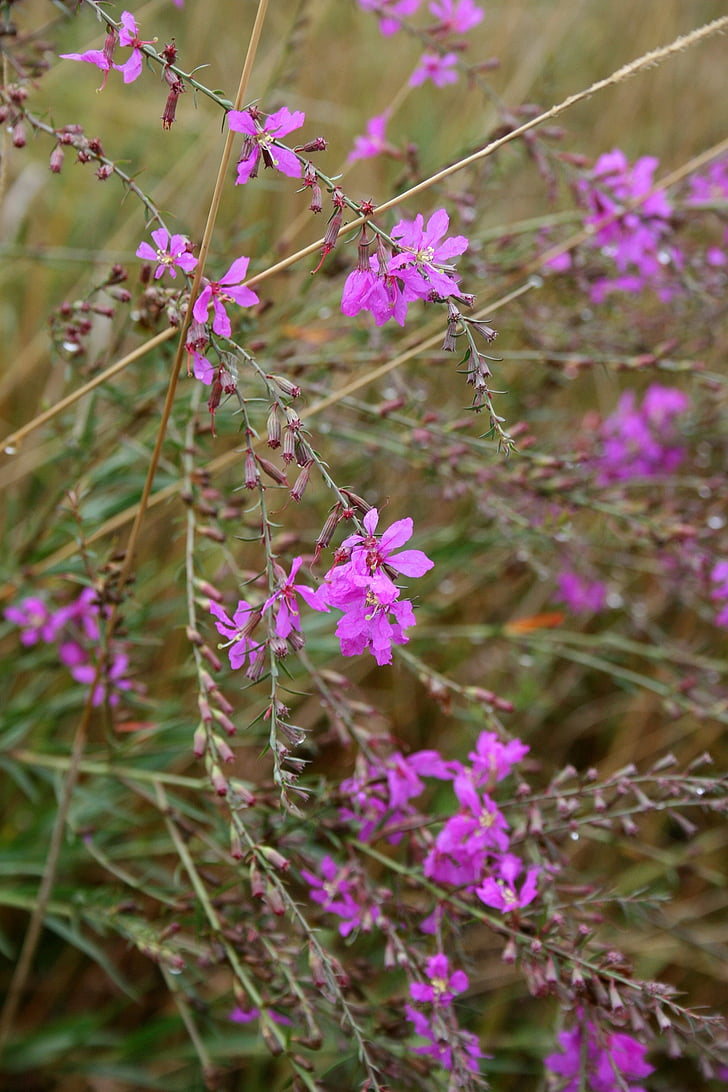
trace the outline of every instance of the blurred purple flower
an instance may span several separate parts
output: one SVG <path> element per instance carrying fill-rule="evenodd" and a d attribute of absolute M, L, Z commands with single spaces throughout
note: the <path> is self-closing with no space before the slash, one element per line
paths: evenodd
<path fill-rule="evenodd" d="M 385 131 L 389 113 L 385 113 L 371 118 L 366 124 L 366 136 L 356 136 L 354 146 L 347 159 L 348 164 L 360 159 L 370 158 L 380 154 L 390 148 L 385 138 Z"/>
<path fill-rule="evenodd" d="M 427 50 L 422 54 L 418 66 L 410 77 L 409 84 L 413 87 L 419 86 L 429 79 L 439 88 L 457 82 L 458 78 L 457 66 L 458 60 L 457 54 L 450 52 L 443 55 L 439 53 Z"/>
<path fill-rule="evenodd" d="M 375 904 L 367 905 L 364 899 L 364 892 L 358 890 L 349 879 L 347 869 L 339 866 L 327 855 L 320 862 L 321 877 L 305 869 L 300 870 L 302 877 L 309 886 L 309 896 L 327 911 L 343 919 L 339 926 L 339 934 L 345 938 L 357 928 L 368 933 L 381 917 L 381 909 Z"/>
<path fill-rule="evenodd" d="M 15 606 L 9 606 L 4 611 L 4 618 L 21 629 L 20 640 L 24 646 L 29 647 L 40 642 L 50 643 L 54 638 L 60 627 L 57 620 L 57 615 L 51 612 L 43 600 L 38 597 L 31 596 L 23 599 Z"/>
<path fill-rule="evenodd" d="M 607 592 L 607 585 L 600 581 L 590 581 L 571 571 L 564 571 L 558 577 L 559 599 L 564 601 L 573 614 L 595 613 L 602 610 L 606 602 Z"/>
<path fill-rule="evenodd" d="M 562 1053 L 553 1053 L 545 1058 L 545 1065 L 552 1074 L 573 1079 L 563 1087 L 563 1092 L 577 1092 L 586 1086 L 593 1092 L 645 1092 L 643 1086 L 633 1085 L 632 1081 L 650 1075 L 654 1068 L 643 1060 L 647 1048 L 625 1033 L 598 1034 L 593 1023 L 586 1022 L 586 1045 L 583 1041 L 584 1027 L 578 1027 L 558 1034 L 558 1039 Z"/>
<path fill-rule="evenodd" d="M 479 1061 L 483 1056 L 476 1036 L 472 1033 L 458 1029 L 457 1036 L 451 1034 L 447 1038 L 443 1038 L 441 1031 L 435 1024 L 435 1017 L 426 1015 L 406 1003 L 404 1007 L 408 1019 L 413 1023 L 416 1034 L 428 1041 L 426 1045 L 413 1048 L 416 1054 L 429 1056 L 438 1062 L 445 1070 L 450 1071 L 454 1068 L 453 1049 L 458 1046 L 462 1064 L 471 1073 L 479 1073 Z M 459 1083 L 448 1086 L 454 1088 L 464 1087 Z"/>
<path fill-rule="evenodd" d="M 711 600 L 716 601 L 724 600 L 724 604 L 716 618 L 716 624 L 724 627 L 728 627 L 728 561 L 722 560 L 715 564 L 710 574 L 712 582 L 716 585 L 711 593 Z"/>
<path fill-rule="evenodd" d="M 683 450 L 679 445 L 675 423 L 677 418 L 689 408 L 689 400 L 685 393 L 653 383 L 646 392 L 641 407 L 637 408 L 635 396 L 631 390 L 623 394 L 614 413 L 604 421 L 601 429 L 603 445 L 601 453 L 597 460 L 598 481 L 602 484 L 639 477 L 652 477 L 672 472 L 682 462 Z"/>
<path fill-rule="evenodd" d="M 479 734 L 475 752 L 470 752 L 468 756 L 472 763 L 473 772 L 479 785 L 502 780 L 509 774 L 513 766 L 517 764 L 529 752 L 530 748 L 518 739 L 513 739 L 505 743 L 501 742 L 496 734 L 492 732 L 484 731 Z"/>
<path fill-rule="evenodd" d="M 381 16 L 379 27 L 380 33 L 384 36 L 391 36 L 400 29 L 401 20 L 417 11 L 422 0 L 359 0 L 360 6 L 369 11 L 374 11 Z"/>
<path fill-rule="evenodd" d="M 653 284 L 662 298 L 669 298 L 673 291 L 666 285 L 666 269 L 682 266 L 682 256 L 678 250 L 667 246 L 665 240 L 671 229 L 672 207 L 662 189 L 649 194 L 658 160 L 649 156 L 640 158 L 631 166 L 622 150 L 616 149 L 599 157 L 592 172 L 592 179 L 579 183 L 579 190 L 590 211 L 584 222 L 595 230 L 594 243 L 602 249 L 602 253 L 613 260 L 621 276 L 613 279 L 602 278 L 592 283 L 590 293 L 594 302 L 601 302 L 608 293 L 615 290 L 637 292 Z M 628 203 L 644 198 L 637 207 L 626 210 Z M 604 217 L 614 217 L 610 223 L 603 224 Z"/>
<path fill-rule="evenodd" d="M 482 9 L 474 4 L 472 0 L 434 0 L 429 5 L 429 10 L 438 21 L 438 31 L 445 33 L 466 33 L 484 19 L 484 13 Z"/>

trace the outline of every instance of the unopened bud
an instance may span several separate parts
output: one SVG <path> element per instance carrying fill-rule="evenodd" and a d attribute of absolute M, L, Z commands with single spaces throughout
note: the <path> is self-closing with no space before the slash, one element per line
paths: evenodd
<path fill-rule="evenodd" d="M 60 173 L 62 168 L 64 156 L 64 151 L 62 146 L 58 143 L 51 153 L 49 160 L 49 167 L 52 173 Z"/>
<path fill-rule="evenodd" d="M 207 744 L 207 733 L 203 724 L 200 724 L 196 730 L 193 737 L 193 752 L 195 757 L 199 758 L 203 756 L 205 752 Z"/>
<path fill-rule="evenodd" d="M 311 471 L 313 466 L 313 462 L 308 462 L 301 470 L 292 489 L 290 491 L 290 495 L 293 500 L 299 502 L 302 498 L 304 492 L 309 482 Z"/>
<path fill-rule="evenodd" d="M 267 443 L 270 448 L 275 449 L 280 448 L 281 438 L 281 422 L 278 410 L 278 404 L 274 403 L 270 410 L 267 421 Z"/>
<path fill-rule="evenodd" d="M 225 763 L 231 763 L 235 761 L 235 753 L 229 746 L 225 740 L 218 736 L 214 736 L 214 745 L 219 758 Z"/>
<path fill-rule="evenodd" d="M 216 794 L 220 796 L 226 796 L 228 789 L 227 782 L 220 768 L 215 764 L 213 764 L 209 772 L 211 781 Z"/>
<path fill-rule="evenodd" d="M 301 388 L 282 375 L 268 374 L 265 377 L 275 383 L 283 393 L 292 398 L 298 398 L 301 394 Z"/>
<path fill-rule="evenodd" d="M 239 834 L 232 823 L 230 829 L 230 852 L 233 859 L 240 860 L 243 858 L 244 854 Z"/>
<path fill-rule="evenodd" d="M 251 450 L 247 450 L 245 459 L 244 480 L 244 488 L 251 489 L 257 488 L 260 479 L 254 454 Z"/>
<path fill-rule="evenodd" d="M 256 455 L 257 462 L 265 474 L 278 484 L 285 486 L 289 485 L 288 481 L 284 472 L 282 471 L 271 462 L 261 456 Z"/>
<path fill-rule="evenodd" d="M 283 872 L 287 872 L 290 867 L 290 861 L 274 848 L 269 846 L 260 846 L 259 850 L 273 866 Z"/>

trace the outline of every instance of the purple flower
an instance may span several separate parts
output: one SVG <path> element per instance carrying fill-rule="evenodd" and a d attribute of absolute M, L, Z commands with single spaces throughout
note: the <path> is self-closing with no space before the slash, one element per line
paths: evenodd
<path fill-rule="evenodd" d="M 454 271 L 450 264 L 450 259 L 463 253 L 469 245 L 466 237 L 460 236 L 445 238 L 449 225 L 449 217 L 443 208 L 432 214 L 425 227 L 422 215 L 418 214 L 414 221 L 401 220 L 392 230 L 391 234 L 400 252 L 388 261 L 388 272 L 402 279 L 408 289 L 420 298 L 427 299 L 433 294 L 443 297 L 459 293 L 458 281 L 452 276 Z"/>
<path fill-rule="evenodd" d="M 347 158 L 348 164 L 359 159 L 370 158 L 391 149 L 385 138 L 385 131 L 389 114 L 385 113 L 371 118 L 366 124 L 366 136 L 356 136 L 353 150 Z"/>
<path fill-rule="evenodd" d="M 501 860 L 498 868 L 499 878 L 487 877 L 475 892 L 484 904 L 505 913 L 527 906 L 537 897 L 537 879 L 540 870 L 536 867 L 529 868 L 519 894 L 514 884 L 523 867 L 522 862 L 512 854 L 505 854 Z"/>
<path fill-rule="evenodd" d="M 92 704 L 97 707 L 103 704 L 107 699 L 111 705 L 119 704 L 119 695 L 114 690 L 129 690 L 133 686 L 127 677 L 129 666 L 128 656 L 122 650 L 116 650 L 112 656 L 111 661 L 106 670 L 102 672 L 92 694 Z M 86 658 L 85 662 L 74 665 L 69 662 L 70 647 L 65 645 L 65 654 L 60 656 L 69 668 L 71 675 L 77 681 L 87 686 L 91 686 L 96 676 L 97 664 Z M 85 657 L 86 653 L 77 645 L 77 650 Z"/>
<path fill-rule="evenodd" d="M 148 261 L 158 263 L 154 273 L 155 280 L 160 278 L 167 269 L 172 279 L 176 277 L 176 267 L 182 269 L 185 273 L 189 273 L 196 267 L 198 260 L 191 252 L 189 240 L 183 235 L 175 234 L 170 237 L 169 232 L 164 228 L 159 228 L 151 233 L 152 238 L 156 244 L 156 251 L 144 240 L 137 249 L 136 255 Z"/>
<path fill-rule="evenodd" d="M 379 518 L 377 509 L 371 509 L 364 518 L 363 524 L 366 535 L 353 534 L 342 543 L 337 561 L 325 576 L 323 585 L 316 594 L 321 602 L 345 611 L 336 629 L 344 656 L 356 655 L 368 649 L 380 665 L 391 663 L 391 645 L 407 643 L 405 629 L 416 623 L 410 600 L 399 600 L 399 590 L 387 574 L 385 568 L 407 576 L 420 576 L 432 568 L 433 563 L 421 550 L 398 550 L 412 535 L 412 520 L 408 518 L 396 522 L 378 539 L 374 534 Z"/>
<path fill-rule="evenodd" d="M 397 752 L 390 756 L 385 765 L 386 775 L 389 792 L 389 807 L 395 809 L 423 792 L 425 787 L 420 777 L 432 777 L 442 780 L 451 780 L 455 775 L 456 763 L 446 761 L 436 750 L 423 750 L 407 756 Z"/>
<path fill-rule="evenodd" d="M 238 669 L 244 665 L 248 656 L 257 646 L 256 642 L 250 640 L 251 631 L 255 626 L 255 617 L 257 613 L 246 601 L 240 599 L 232 619 L 227 614 L 223 608 L 213 600 L 209 600 L 209 609 L 215 618 L 215 625 L 219 633 L 228 639 L 227 645 L 230 664 L 233 669 Z"/>
<path fill-rule="evenodd" d="M 346 867 L 340 868 L 329 856 L 325 856 L 320 863 L 321 877 L 305 869 L 300 870 L 302 877 L 309 885 L 309 896 L 327 911 L 343 919 L 339 926 L 339 934 L 345 937 L 358 928 L 365 932 L 371 931 L 372 926 L 383 917 L 379 908 L 376 904 L 367 905 L 363 890 L 359 890 L 348 878 L 348 871 Z"/>
<path fill-rule="evenodd" d="M 443 55 L 433 51 L 425 51 L 420 58 L 419 64 L 409 79 L 410 86 L 415 87 L 420 85 L 430 78 L 437 87 L 442 87 L 457 82 L 458 78 L 457 68 L 458 58 L 457 54 L 451 52 Z"/>
<path fill-rule="evenodd" d="M 689 408 L 689 398 L 680 391 L 654 384 L 647 389 L 641 408 L 637 408 L 634 393 L 630 391 L 623 394 L 614 413 L 604 421 L 602 428 L 603 450 L 597 462 L 599 484 L 639 477 L 651 477 L 672 472 L 683 458 L 682 448 L 676 445 L 675 419 Z"/>
<path fill-rule="evenodd" d="M 229 1013 L 228 1018 L 232 1023 L 245 1024 L 251 1023 L 259 1019 L 262 1011 L 258 1008 L 253 1008 L 249 1010 L 244 1010 L 238 1006 Z M 268 1015 L 273 1022 L 283 1026 L 292 1026 L 292 1020 L 289 1018 L 272 1010 L 268 1010 Z"/>
<path fill-rule="evenodd" d="M 728 195 L 728 156 L 724 155 L 710 163 L 702 172 L 691 175 L 689 179 L 689 194 L 686 200 L 687 204 L 692 205 L 713 202 L 717 199 L 724 200 Z"/>
<path fill-rule="evenodd" d="M 716 624 L 723 627 L 728 627 L 728 561 L 722 560 L 715 564 L 710 574 L 712 582 L 715 586 L 710 595 L 711 600 L 716 601 L 724 601 L 723 607 L 716 618 Z M 6 618 L 9 614 L 6 610 Z"/>
<path fill-rule="evenodd" d="M 109 26 L 104 44 L 103 50 L 88 50 L 82 53 L 72 53 L 60 55 L 61 59 L 70 59 L 93 64 L 105 73 L 100 90 L 105 87 L 112 64 L 113 55 L 117 39 L 115 28 Z"/>
<path fill-rule="evenodd" d="M 369 270 L 354 269 L 347 277 L 343 290 L 341 307 L 342 313 L 352 317 L 362 310 L 369 310 L 373 315 L 377 326 L 383 325 L 392 317 L 400 326 L 404 325 L 409 302 L 419 297 L 415 294 L 404 290 L 395 276 L 388 274 L 385 268 L 380 267 L 378 256 L 372 256 L 369 261 Z"/>
<path fill-rule="evenodd" d="M 383 36 L 391 36 L 400 29 L 401 21 L 406 17 L 413 14 L 418 10 L 421 0 L 359 0 L 360 5 L 366 10 L 373 10 L 382 15 L 379 25 L 379 30 Z"/>
<path fill-rule="evenodd" d="M 344 656 L 360 655 L 369 649 L 379 666 L 392 663 L 392 646 L 408 643 L 408 638 L 404 631 L 415 624 L 415 617 L 410 600 L 397 600 L 398 592 L 388 579 L 370 581 L 369 586 L 363 597 L 357 593 L 357 599 L 346 606 L 344 614 L 337 624 L 336 634 L 340 642 L 341 651 Z M 394 615 L 394 621 L 390 620 L 389 614 Z"/>
<path fill-rule="evenodd" d="M 231 324 L 224 305 L 233 301 L 241 307 L 249 307 L 259 302 L 259 297 L 250 289 L 239 283 L 244 280 L 250 259 L 246 257 L 240 257 L 234 261 L 225 275 L 218 282 L 207 282 L 200 293 L 193 307 L 193 316 L 200 323 L 206 323 L 210 304 L 212 304 L 214 315 L 211 329 L 221 337 L 229 337 L 231 333 Z"/>
<path fill-rule="evenodd" d="M 300 177 L 302 172 L 301 163 L 296 155 L 288 149 L 280 147 L 275 143 L 304 124 L 305 114 L 300 111 L 290 112 L 285 106 L 269 116 L 262 127 L 250 110 L 242 111 L 230 110 L 227 115 L 228 126 L 233 131 L 246 134 L 243 150 L 238 166 L 236 185 L 244 184 L 252 177 L 257 175 L 258 160 L 262 156 L 265 167 L 272 167 L 289 177 Z"/>
<path fill-rule="evenodd" d="M 438 31 L 444 33 L 465 33 L 481 22 L 484 16 L 483 10 L 475 5 L 472 0 L 434 0 L 429 5 L 429 9 L 433 16 L 439 20 Z"/>
<path fill-rule="evenodd" d="M 563 572 L 558 576 L 559 596 L 574 614 L 593 613 L 602 610 L 606 602 L 607 588 L 603 582 L 597 581 L 589 581 L 573 572 Z"/>
<path fill-rule="evenodd" d="M 430 1003 L 436 1006 L 446 1006 L 450 1004 L 455 994 L 461 993 L 468 988 L 468 979 L 464 971 L 458 970 L 450 974 L 448 958 L 442 954 L 437 954 L 429 959 L 426 968 L 427 976 L 430 980 L 429 984 L 415 983 L 410 983 L 410 994 L 413 999 L 421 1003 Z"/>
<path fill-rule="evenodd" d="M 406 1003 L 404 1007 L 408 1019 L 413 1023 L 416 1034 L 428 1041 L 426 1045 L 413 1048 L 416 1054 L 430 1056 L 440 1064 L 445 1070 L 450 1071 L 456 1068 L 454 1054 L 456 1050 L 461 1067 L 472 1073 L 479 1073 L 479 1059 L 483 1057 L 476 1036 L 469 1032 L 453 1028 L 442 1028 L 436 1009 L 432 1016 L 428 1016 Z M 458 1082 L 449 1087 L 464 1087 Z"/>
<path fill-rule="evenodd" d="M 99 90 L 103 89 L 106 83 L 109 72 L 112 66 L 112 62 L 105 52 L 100 50 L 88 50 L 81 53 L 71 53 L 59 55 L 61 59 L 70 59 L 93 64 L 105 73 L 103 82 Z"/>
<path fill-rule="evenodd" d="M 668 298 L 673 291 L 665 286 L 666 270 L 682 265 L 681 252 L 665 247 L 665 236 L 669 233 L 672 210 L 664 191 L 658 191 L 644 198 L 637 207 L 623 212 L 627 204 L 648 194 L 653 184 L 653 174 L 659 162 L 653 157 L 641 157 L 631 168 L 622 150 L 616 149 L 598 158 L 594 167 L 591 180 L 580 183 L 579 189 L 590 211 L 584 223 L 595 228 L 594 241 L 604 255 L 612 259 L 622 276 L 613 279 L 602 278 L 592 283 L 590 293 L 595 302 L 600 302 L 612 290 L 639 292 L 648 284 L 655 284 L 663 298 Z M 612 222 L 601 224 L 606 217 L 613 217 Z"/>
<path fill-rule="evenodd" d="M 212 384 L 215 374 L 216 368 L 212 365 L 208 359 L 197 352 L 193 351 L 193 375 L 204 384 L 208 386 Z"/>
<path fill-rule="evenodd" d="M 133 82 L 141 75 L 143 61 L 142 46 L 154 44 L 155 40 L 143 41 L 138 36 L 138 27 L 132 14 L 126 11 L 121 14 L 120 21 L 123 27 L 119 33 L 119 41 L 122 46 L 132 46 L 132 53 L 123 65 L 112 66 L 123 74 L 123 79 L 126 84 Z"/>
<path fill-rule="evenodd" d="M 300 614 L 296 595 L 300 595 L 311 608 L 318 611 L 328 611 L 328 606 L 317 592 L 305 585 L 295 583 L 295 577 L 303 562 L 303 557 L 297 557 L 292 562 L 290 574 L 286 579 L 283 570 L 279 570 L 283 579 L 281 586 L 266 601 L 261 610 L 261 614 L 276 604 L 275 631 L 280 638 L 287 638 L 293 630 L 300 632 Z"/>
<path fill-rule="evenodd" d="M 635 1080 L 647 1076 L 653 1072 L 653 1067 L 644 1060 L 647 1048 L 625 1033 L 599 1034 L 593 1023 L 587 1021 L 586 1028 L 580 1027 L 560 1033 L 558 1039 L 562 1053 L 555 1053 L 545 1057 L 545 1065 L 553 1074 L 574 1079 L 563 1087 L 563 1092 L 577 1092 L 585 1086 L 592 1092 L 645 1092 L 644 1087 L 631 1084 Z M 586 1029 L 586 1044 L 582 1041 Z"/>
<path fill-rule="evenodd" d="M 499 739 L 495 733 L 484 731 L 479 736 L 476 746 L 476 750 L 468 755 L 473 765 L 473 772 L 477 784 L 489 784 L 493 781 L 497 782 L 504 779 L 510 772 L 513 766 L 519 762 L 529 752 L 530 748 L 519 740 L 514 739 L 504 744 Z"/>
<path fill-rule="evenodd" d="M 348 537 L 342 544 L 342 548 L 351 550 L 353 554 L 365 554 L 366 566 L 370 574 L 374 574 L 385 565 L 402 575 L 414 577 L 421 576 L 434 567 L 434 563 L 420 550 L 399 550 L 400 546 L 409 541 L 413 533 L 413 521 L 409 517 L 396 521 L 378 538 L 374 537 L 379 520 L 379 513 L 375 507 L 365 514 L 362 523 L 367 535 L 363 536 L 356 534 Z"/>
<path fill-rule="evenodd" d="M 50 643 L 54 638 L 60 627 L 57 621 L 57 615 L 50 612 L 44 601 L 40 598 L 31 596 L 21 600 L 17 606 L 10 606 L 3 611 L 5 619 L 21 629 L 20 640 L 24 646 L 29 647 L 40 642 Z"/>

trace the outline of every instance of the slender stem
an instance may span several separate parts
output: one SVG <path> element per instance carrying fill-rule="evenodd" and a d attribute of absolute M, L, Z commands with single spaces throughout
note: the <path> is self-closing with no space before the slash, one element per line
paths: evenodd
<path fill-rule="evenodd" d="M 24 939 L 19 959 L 14 971 L 0 1018 L 0 1055 L 7 1043 L 37 947 L 45 915 L 53 889 L 72 796 L 80 771 L 93 705 L 93 695 L 102 671 L 103 658 L 100 658 L 95 677 L 89 689 L 85 706 L 74 737 L 69 766 L 65 777 L 52 832 L 42 879 L 31 918 Z"/>
<path fill-rule="evenodd" d="M 192 317 L 192 311 L 201 283 L 222 195 L 227 170 L 236 136 L 232 130 L 228 130 L 221 158 L 201 244 L 199 259 L 194 275 L 187 311 L 179 333 L 179 339 L 158 431 L 143 490 L 127 545 L 126 553 L 119 579 L 119 588 L 124 588 L 132 567 L 136 545 L 151 492 L 173 404 L 185 350 L 186 333 Z M 257 50 L 268 6 L 268 0 L 259 0 L 253 27 L 235 101 L 235 109 L 239 108 L 244 99 Z"/>
<path fill-rule="evenodd" d="M 92 391 L 127 368 L 131 364 L 174 336 L 176 332 L 176 328 L 170 328 L 142 344 L 76 390 L 72 392 L 0 442 L 0 450 L 12 455 L 12 449 L 30 433 L 64 411 Z"/>
<path fill-rule="evenodd" d="M 203 1074 L 212 1078 L 214 1071 L 211 1058 L 196 1026 L 190 1007 L 179 988 L 168 968 L 160 963 L 160 969 L 169 993 L 173 998 L 181 1017 L 188 1035 L 198 1057 Z M 209 1083 L 208 1087 L 215 1087 Z"/>

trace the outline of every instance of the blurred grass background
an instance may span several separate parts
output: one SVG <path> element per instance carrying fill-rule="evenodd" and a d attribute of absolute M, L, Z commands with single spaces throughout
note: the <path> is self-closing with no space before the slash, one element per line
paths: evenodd
<path fill-rule="evenodd" d="M 570 633 L 489 630 L 553 608 L 553 573 L 560 565 L 559 527 L 519 528 L 519 508 L 549 501 L 524 481 L 518 455 L 505 465 L 471 425 L 458 457 L 447 423 L 462 416 L 468 393 L 449 356 L 427 353 L 311 424 L 315 442 L 338 478 L 397 518 L 409 512 L 438 567 L 422 588 L 418 635 L 409 648 L 461 682 L 489 687 L 517 705 L 509 727 L 531 745 L 533 779 L 569 761 L 606 770 L 653 761 L 671 748 L 685 762 L 708 749 L 725 762 L 725 706 L 713 716 L 680 711 L 670 720 L 658 695 L 619 674 L 626 669 L 678 691 L 683 667 L 669 661 L 673 644 L 709 660 L 716 691 L 723 680 L 726 639 L 649 573 L 650 542 L 620 541 L 621 526 L 587 508 L 575 518 L 599 565 L 623 573 L 623 590 L 638 607 Z M 8 1089 L 113 1092 L 136 1088 L 193 1089 L 195 1065 L 160 973 L 131 940 L 105 928 L 115 869 L 154 860 L 174 886 L 156 813 L 135 787 L 89 772 L 72 814 L 72 830 L 92 830 L 106 859 L 91 860 L 80 840 L 68 841 L 58 899 L 94 921 L 93 892 L 98 891 L 97 937 L 60 912 L 44 937 L 33 992 L 23 1012 L 23 1039 L 4 1082 Z M 101 184 L 69 151 L 60 177 L 48 172 L 49 143 L 35 136 L 22 151 L 6 148 L 7 187 L 0 215 L 0 427 L 4 436 L 149 335 L 125 317 L 97 324 L 92 351 L 79 367 L 50 352 L 47 321 L 62 300 L 79 298 L 118 261 L 137 279 L 136 245 L 146 234 L 142 211 L 113 178 Z M 549 285 L 496 315 L 500 405 L 509 422 L 526 421 L 541 453 L 568 450 L 587 411 L 610 412 L 625 386 L 645 387 L 611 365 L 675 335 L 681 356 L 724 374 L 725 329 L 702 320 L 699 299 L 672 310 L 641 299 L 611 302 L 598 312 Z M 0 566 L 6 599 L 32 588 L 45 559 L 76 541 L 80 531 L 63 497 L 70 487 L 82 495 L 83 535 L 134 503 L 141 489 L 171 355 L 169 346 L 27 439 L 0 467 L 5 502 Z M 373 19 L 348 0 L 292 0 L 272 5 L 250 92 L 266 110 L 284 104 L 306 112 L 305 138 L 324 134 L 330 149 L 316 164 L 334 175 L 367 121 L 398 96 L 422 50 L 414 38 L 383 42 Z M 707 0 L 625 0 L 568 2 L 489 2 L 485 19 L 469 38 L 468 62 L 501 59 L 486 79 L 506 106 L 555 103 L 646 51 L 726 12 L 724 4 Z M 97 95 L 98 71 L 49 56 L 52 64 L 28 106 L 56 126 L 78 121 L 159 205 L 174 228 L 199 239 L 222 145 L 220 114 L 207 99 L 183 95 L 172 132 L 160 131 L 165 89 L 150 72 L 128 88 L 116 77 Z M 666 977 L 698 1003 L 725 1009 L 725 827 L 709 823 L 689 848 L 701 867 L 690 869 L 673 829 L 654 816 L 636 841 L 574 848 L 574 868 L 588 878 L 617 877 L 630 889 L 649 882 L 677 895 L 661 911 L 676 930 L 671 941 L 653 920 L 618 939 L 646 977 Z M 564 117 L 561 147 L 593 158 L 619 145 L 630 159 L 655 154 L 664 173 L 725 137 L 725 38 L 720 37 L 575 107 Z M 173 499 L 146 519 L 130 625 L 147 638 L 137 668 L 163 732 L 113 743 L 117 760 L 197 778 L 201 771 L 189 758 L 195 713 L 181 610 L 181 506 Z M 272 306 L 249 333 L 262 366 L 298 378 L 309 402 L 399 351 L 400 334 L 345 320 L 337 308 L 343 277 L 356 260 L 354 243 L 343 242 L 315 279 L 312 258 L 260 287 Z M 570 205 L 564 186 L 554 202 L 521 148 L 515 145 L 402 210 L 408 216 L 446 205 L 473 246 L 462 284 L 482 301 L 498 298 L 506 279 L 497 237 L 523 218 L 550 217 Z M 487 937 L 475 930 L 466 940 L 477 966 L 473 1003 L 486 1048 L 508 1069 L 493 1080 L 496 1089 L 538 1088 L 539 1054 L 550 1045 L 540 1003 L 523 1004 L 512 975 Z M 208 271 L 218 276 L 240 252 L 251 255 L 251 273 L 323 232 L 293 184 L 263 173 L 255 184 L 225 192 Z M 231 97 L 235 90 L 255 4 L 188 0 L 182 12 L 164 0 L 133 8 L 143 37 L 176 38 L 180 66 Z M 51 827 L 58 771 L 35 764 L 20 776 L 11 762 L 2 822 L 3 868 L 17 899 L 3 919 L 2 948 L 9 959 L 23 934 Z M 491 102 L 461 81 L 455 88 L 413 90 L 389 124 L 389 140 L 416 145 L 417 178 L 483 144 L 501 122 Z M 2 692 L 10 744 L 63 757 L 77 707 L 41 649 L 18 653 L 17 636 L 5 629 Z M 420 684 L 400 670 L 385 675 L 356 660 L 349 674 L 411 747 L 439 746 L 455 755 L 479 728 L 474 713 L 439 711 Z M 215 1047 L 234 1070 L 225 1089 L 283 1088 L 281 1071 L 248 1028 L 236 1028 Z M 25 0 L 16 16 L 58 42 L 57 53 L 101 46 L 102 35 L 89 13 L 68 20 L 49 2 Z M 693 426 L 711 446 L 705 475 L 723 473 L 725 395 L 680 379 L 697 401 Z M 382 201 L 406 184 L 403 164 L 381 159 L 356 164 L 345 176 L 348 194 Z M 322 486 L 313 485 L 300 507 L 281 515 L 295 552 L 314 541 L 330 501 Z M 205 542 L 199 564 L 233 596 L 236 575 L 224 550 Z M 606 353 L 604 364 L 571 376 L 547 362 L 560 351 Z M 157 485 L 177 480 L 183 410 L 173 425 Z M 321 746 L 314 773 L 349 773 L 351 756 L 330 743 Z M 238 420 L 221 412 L 210 458 L 235 445 Z M 256 739 L 240 747 L 240 769 L 254 781 L 266 768 Z M 655 663 L 607 639 L 611 634 L 665 649 Z M 432 408 L 444 433 L 420 446 L 413 430 Z M 423 311 L 403 333 L 404 344 L 442 322 Z M 235 563 L 245 571 L 260 568 L 255 546 L 235 544 Z M 69 556 L 41 578 L 50 586 L 81 567 Z M 213 479 L 232 499 L 242 473 L 238 464 Z M 663 1089 L 694 1088 L 694 1070 L 678 1068 Z M 308 643 L 312 655 L 333 654 L 331 640 L 314 628 Z M 318 726 L 321 710 L 311 700 L 298 710 L 300 722 Z M 194 784 L 175 799 L 197 821 Z M 676 517 L 691 513 L 689 482 L 673 504 Z M 403 409 L 383 419 L 375 407 L 402 395 Z M 473 221 L 461 226 L 453 210 L 473 200 Z M 127 530 L 95 546 L 102 558 Z"/>

